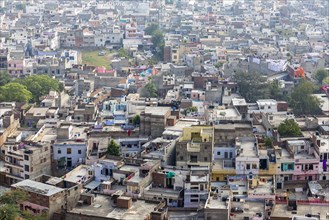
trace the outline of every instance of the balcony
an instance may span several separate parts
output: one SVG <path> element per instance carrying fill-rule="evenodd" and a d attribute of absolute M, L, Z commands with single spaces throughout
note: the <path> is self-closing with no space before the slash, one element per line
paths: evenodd
<path fill-rule="evenodd" d="M 202 191 L 198 189 L 186 189 L 184 192 L 184 194 L 189 195 L 199 195 L 208 194 L 208 191 Z"/>
<path fill-rule="evenodd" d="M 19 181 L 23 180 L 25 179 L 21 176 L 24 174 L 15 174 L 9 173 L 11 174 L 6 174 L 7 177 L 19 180 L 21 180 Z"/>
<path fill-rule="evenodd" d="M 17 157 L 15 158 L 19 157 L 17 158 L 23 158 L 23 155 L 15 152 L 16 151 L 8 151 L 7 153 L 12 156 Z"/>

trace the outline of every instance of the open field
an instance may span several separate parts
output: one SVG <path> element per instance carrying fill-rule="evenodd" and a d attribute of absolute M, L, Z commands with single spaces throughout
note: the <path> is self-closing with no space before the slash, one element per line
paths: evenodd
<path fill-rule="evenodd" d="M 103 66 L 107 68 L 105 69 L 110 69 L 110 65 L 111 57 L 110 51 L 106 50 L 93 50 L 91 51 L 81 51 L 82 57 L 82 63 L 85 64 L 95 66 Z M 99 56 L 99 52 L 102 51 L 106 52 L 104 56 Z"/>

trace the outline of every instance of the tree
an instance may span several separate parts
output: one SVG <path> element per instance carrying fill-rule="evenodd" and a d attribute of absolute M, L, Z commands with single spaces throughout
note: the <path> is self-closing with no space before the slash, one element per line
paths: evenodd
<path fill-rule="evenodd" d="M 20 102 L 27 102 L 32 99 L 32 93 L 29 91 L 27 89 L 24 85 L 19 84 L 19 83 L 12 82 L 0 87 L 0 101 L 5 101 L 9 102 L 13 101 Z"/>
<path fill-rule="evenodd" d="M 152 35 L 151 41 L 152 41 L 154 47 L 156 48 L 160 48 L 161 45 L 164 45 L 164 37 L 163 33 L 159 30 L 156 30 Z"/>
<path fill-rule="evenodd" d="M 18 79 L 14 81 L 17 82 L 25 86 L 32 93 L 33 99 L 31 99 L 35 102 L 40 102 L 40 97 L 49 93 L 49 91 L 56 91 L 60 92 L 61 90 L 60 82 L 58 80 L 54 79 L 49 76 L 45 75 L 32 75 L 28 77 L 23 79 Z"/>
<path fill-rule="evenodd" d="M 10 76 L 7 71 L 0 71 L 0 86 L 2 86 L 10 82 L 11 80 Z"/>
<path fill-rule="evenodd" d="M 264 137 L 264 143 L 266 147 L 272 147 L 273 143 L 273 139 L 269 137 Z"/>
<path fill-rule="evenodd" d="M 312 95 L 315 90 L 316 90 L 315 86 L 312 82 L 308 81 L 304 81 L 294 88 L 288 100 L 290 106 L 293 108 L 293 112 L 297 115 L 314 115 L 321 114 L 322 112 L 321 107 L 320 109 L 321 104 L 319 100 L 314 96 Z"/>
<path fill-rule="evenodd" d="M 325 78 L 329 77 L 329 72 L 325 69 L 320 69 L 316 71 L 315 78 L 319 83 L 319 84 L 323 84 L 322 83 Z"/>
<path fill-rule="evenodd" d="M 244 97 L 245 98 L 247 102 L 254 102 L 260 99 L 268 98 L 269 97 L 268 84 L 266 83 L 266 79 L 263 77 L 258 73 L 251 73 L 239 71 L 235 73 L 234 78 L 238 86 L 240 95 Z"/>
<path fill-rule="evenodd" d="M 4 194 L 0 196 L 0 204 L 8 204 L 13 205 L 26 200 L 28 196 L 27 195 L 24 191 L 18 190 L 11 190 L 4 193 Z"/>
<path fill-rule="evenodd" d="M 129 58 L 130 56 L 127 50 L 123 49 L 125 48 L 120 48 L 118 51 L 118 56 L 120 57 Z"/>
<path fill-rule="evenodd" d="M 107 150 L 107 154 L 109 155 L 116 156 L 120 156 L 120 146 L 113 140 L 111 140 L 108 146 Z"/>
<path fill-rule="evenodd" d="M 132 121 L 135 126 L 140 124 L 140 117 L 141 116 L 137 115 L 133 117 Z"/>
<path fill-rule="evenodd" d="M 159 28 L 158 24 L 154 23 L 153 23 L 144 29 L 144 33 L 147 35 L 153 35 L 154 32 L 159 29 Z"/>
<path fill-rule="evenodd" d="M 301 136 L 302 134 L 301 130 L 298 125 L 295 121 L 290 119 L 291 120 L 286 120 L 280 124 L 278 128 L 278 133 L 279 131 L 280 136 L 285 137 L 292 137 Z"/>
<path fill-rule="evenodd" d="M 14 220 L 20 215 L 20 211 L 16 205 L 8 204 L 1 204 L 0 207 L 0 220 Z"/>
<path fill-rule="evenodd" d="M 269 84 L 269 97 L 272 99 L 278 100 L 282 100 L 283 98 L 282 92 L 277 81 L 274 81 Z"/>
<path fill-rule="evenodd" d="M 145 94 L 146 92 L 145 96 L 148 97 L 154 98 L 157 97 L 157 89 L 154 83 L 155 82 L 150 81 L 150 82 L 146 84 L 144 88 L 145 88 Z"/>

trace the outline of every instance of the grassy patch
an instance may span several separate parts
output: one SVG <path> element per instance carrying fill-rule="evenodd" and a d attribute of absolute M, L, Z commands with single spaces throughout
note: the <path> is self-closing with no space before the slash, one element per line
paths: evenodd
<path fill-rule="evenodd" d="M 108 50 L 95 50 L 93 51 L 81 51 L 82 55 L 82 63 L 85 64 L 95 66 L 103 66 L 107 68 L 105 69 L 110 69 L 110 62 L 111 58 L 110 53 Z M 106 52 L 104 56 L 99 56 L 99 52 L 102 51 Z"/>

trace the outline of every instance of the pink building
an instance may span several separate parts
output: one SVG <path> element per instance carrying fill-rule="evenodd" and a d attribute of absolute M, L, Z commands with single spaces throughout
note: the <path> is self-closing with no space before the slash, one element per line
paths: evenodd
<path fill-rule="evenodd" d="M 292 141 L 287 141 L 287 149 L 292 155 L 293 153 L 294 161 L 294 169 L 293 173 L 292 180 L 310 180 L 308 181 L 316 180 L 318 179 L 319 169 L 319 156 L 313 147 L 311 147 L 310 142 L 303 140 L 290 140 Z"/>
<path fill-rule="evenodd" d="M 192 100 L 205 101 L 205 91 L 199 90 L 192 90 L 191 93 L 191 98 Z"/>
<path fill-rule="evenodd" d="M 12 77 L 16 77 L 19 78 L 24 77 L 24 68 L 23 59 L 10 59 L 8 62 L 8 72 Z"/>

